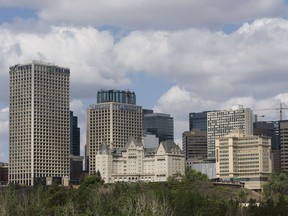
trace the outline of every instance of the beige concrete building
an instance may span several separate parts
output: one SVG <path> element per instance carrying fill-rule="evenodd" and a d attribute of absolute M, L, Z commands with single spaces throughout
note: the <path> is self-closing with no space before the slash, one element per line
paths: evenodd
<path fill-rule="evenodd" d="M 137 105 L 121 103 L 113 102 L 106 102 L 90 106 L 87 112 L 87 146 L 86 150 L 87 168 L 90 174 L 95 172 L 96 168 L 95 159 L 96 154 L 102 142 L 104 141 L 112 148 L 123 148 L 126 144 L 128 137 L 132 136 L 135 137 L 136 141 L 139 142 L 142 140 L 142 107 Z"/>
<path fill-rule="evenodd" d="M 242 130 L 236 130 L 223 137 L 216 139 L 216 177 L 225 180 L 238 180 L 244 182 L 246 188 L 256 190 L 262 190 L 265 183 L 267 183 L 269 175 L 272 171 L 271 152 L 271 141 L 270 137 L 263 136 L 249 135 L 244 135 Z"/>
<path fill-rule="evenodd" d="M 100 148 L 96 155 L 96 171 L 100 171 L 102 177 L 106 183 L 123 182 L 136 182 L 140 181 L 145 182 L 153 182 L 166 181 L 169 176 L 180 174 L 185 175 L 185 160 L 184 155 L 179 147 L 172 141 L 167 141 L 161 142 L 158 148 L 144 148 L 142 143 L 130 137 L 127 142 L 124 148 L 111 149 L 105 142 L 102 143 Z"/>
<path fill-rule="evenodd" d="M 207 113 L 207 158 L 215 158 L 215 139 L 226 135 L 232 131 L 236 129 L 241 129 L 245 135 L 253 134 L 253 111 L 249 108 L 245 108 L 241 105 L 237 105 L 232 107 L 232 109 L 228 110 L 215 111 Z"/>
<path fill-rule="evenodd" d="M 9 115 L 10 119 L 9 124 L 9 181 L 23 185 L 34 185 L 34 181 L 40 178 L 69 176 L 69 166 L 70 122 L 69 118 L 70 96 L 70 69 L 56 66 L 56 65 L 35 61 L 25 64 L 20 64 L 10 67 L 10 110 Z"/>

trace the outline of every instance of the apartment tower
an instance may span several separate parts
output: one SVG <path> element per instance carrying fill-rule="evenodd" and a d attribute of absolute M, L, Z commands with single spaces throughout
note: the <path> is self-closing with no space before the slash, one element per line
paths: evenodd
<path fill-rule="evenodd" d="M 232 109 L 219 111 L 208 112 L 207 117 L 207 158 L 215 158 L 215 139 L 226 135 L 230 132 L 236 129 L 241 129 L 244 134 L 248 135 L 253 134 L 253 111 L 249 108 L 245 108 L 241 105 L 237 105 L 232 107 Z"/>
<path fill-rule="evenodd" d="M 101 101 L 95 105 L 90 106 L 87 111 L 87 135 L 86 142 L 87 140 L 86 155 L 86 168 L 90 174 L 97 172 L 96 158 L 96 154 L 99 149 L 99 147 L 104 140 L 110 148 L 121 148 L 125 147 L 127 140 L 130 136 L 134 137 L 137 142 L 140 142 L 142 139 L 142 107 L 134 104 L 128 103 L 130 101 L 129 97 L 135 93 L 128 91 L 119 91 L 113 90 L 112 92 L 116 92 L 120 94 L 119 97 L 111 97 L 107 102 L 101 102 L 102 100 L 97 101 Z M 128 96 L 128 100 L 120 100 L 124 103 L 119 102 L 118 98 L 124 98 Z M 104 95 L 105 92 L 102 89 L 100 95 Z M 107 93 L 112 91 L 107 89 Z"/>
<path fill-rule="evenodd" d="M 70 72 L 69 68 L 60 67 L 56 65 L 35 61 L 25 64 L 19 64 L 10 67 L 10 110 L 9 115 L 10 119 L 9 124 L 9 182 L 16 183 L 23 185 L 32 185 L 47 177 L 57 177 L 55 178 L 69 177 L 70 127 L 70 113 L 69 109 L 70 97 Z"/>

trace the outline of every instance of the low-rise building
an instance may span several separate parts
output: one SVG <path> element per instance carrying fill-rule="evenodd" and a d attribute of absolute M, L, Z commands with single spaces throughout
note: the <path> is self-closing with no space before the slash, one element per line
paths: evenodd
<path fill-rule="evenodd" d="M 267 183 L 269 175 L 272 171 L 271 152 L 271 139 L 265 136 L 247 135 L 243 134 L 243 131 L 239 130 L 236 130 L 225 136 L 216 139 L 216 177 L 221 179 L 230 181 L 232 180 L 244 182 L 246 188 L 256 190 L 262 190 L 265 183 Z"/>
<path fill-rule="evenodd" d="M 186 161 L 186 167 L 188 167 L 202 173 L 203 174 L 207 175 L 208 178 L 211 179 L 211 180 L 216 178 L 216 164 L 214 159 L 200 158 L 195 157 L 187 160 Z"/>
<path fill-rule="evenodd" d="M 4 185 L 8 184 L 8 163 L 6 163 L 0 162 L 0 185 Z"/>
<path fill-rule="evenodd" d="M 184 175 L 185 173 L 185 157 L 178 145 L 177 145 L 172 141 L 167 141 L 161 142 L 158 148 L 144 148 L 142 143 L 136 142 L 134 138 L 130 137 L 127 142 L 125 147 L 113 149 L 104 142 L 101 145 L 96 155 L 96 168 L 95 172 L 99 171 L 105 183 L 124 182 L 136 182 L 140 181 L 147 182 L 152 182 L 167 181 L 168 177 L 179 174 Z"/>

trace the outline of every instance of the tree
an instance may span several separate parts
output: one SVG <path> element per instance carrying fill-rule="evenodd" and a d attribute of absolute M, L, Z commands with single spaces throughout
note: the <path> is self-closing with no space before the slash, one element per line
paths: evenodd
<path fill-rule="evenodd" d="M 99 171 L 95 174 L 85 176 L 80 184 L 80 187 L 85 187 L 96 188 L 103 184 L 104 184 L 104 180 L 102 179 Z"/>
<path fill-rule="evenodd" d="M 191 169 L 190 167 L 186 167 L 185 173 L 185 177 L 184 180 L 187 181 L 207 181 L 209 180 L 208 176 L 200 172 L 195 170 L 196 169 Z"/>

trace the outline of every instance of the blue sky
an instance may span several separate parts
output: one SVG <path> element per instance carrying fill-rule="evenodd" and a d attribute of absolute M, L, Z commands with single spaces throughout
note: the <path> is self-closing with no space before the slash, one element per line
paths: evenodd
<path fill-rule="evenodd" d="M 159 0 L 124 0 L 120 3 L 116 0 L 81 0 L 68 1 L 45 0 L 38 2 L 27 0 L 0 0 L 0 161 L 8 161 L 8 104 L 9 90 L 8 67 L 13 64 L 36 60 L 46 61 L 71 68 L 71 108 L 78 117 L 81 129 L 81 139 L 82 151 L 85 144 L 85 113 L 88 106 L 96 101 L 96 92 L 100 89 L 129 89 L 136 92 L 138 104 L 156 111 L 171 114 L 174 118 L 176 142 L 181 146 L 181 133 L 188 129 L 188 112 L 219 109 L 228 109 L 235 104 L 242 104 L 253 109 L 278 107 L 281 101 L 286 108 L 288 104 L 287 76 L 288 38 L 287 1 L 281 0 L 217 0 L 213 1 L 205 0 L 168 0 L 164 2 Z M 265 120 L 277 119 L 277 112 L 262 111 L 259 115 L 265 114 Z"/>
<path fill-rule="evenodd" d="M 27 19 L 37 19 L 37 11 L 32 9 L 17 7 L 3 7 L 1 8 L 0 9 L 0 22 L 2 23 L 6 22 L 11 23 L 16 19 L 18 18 Z"/>

